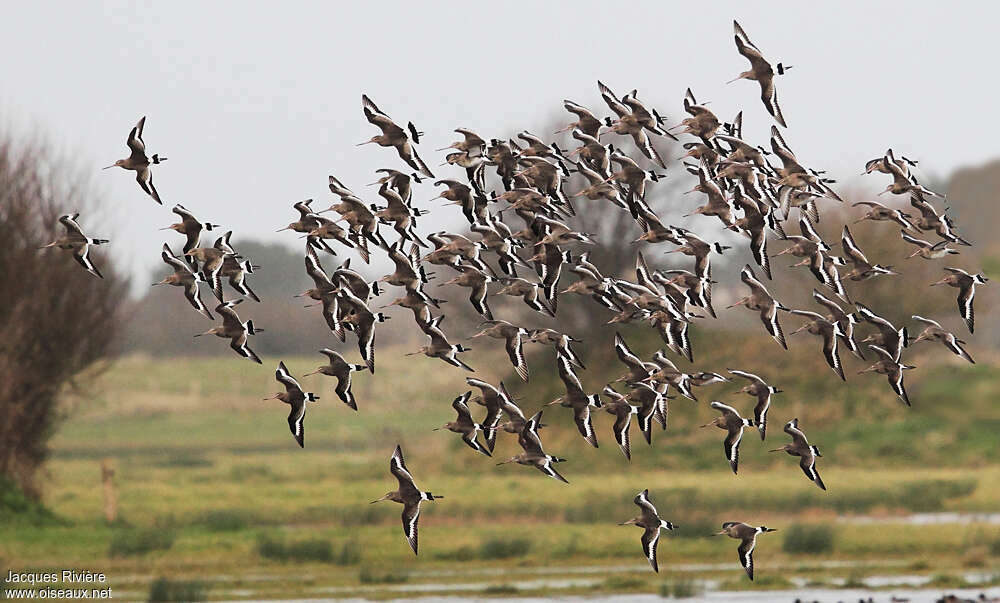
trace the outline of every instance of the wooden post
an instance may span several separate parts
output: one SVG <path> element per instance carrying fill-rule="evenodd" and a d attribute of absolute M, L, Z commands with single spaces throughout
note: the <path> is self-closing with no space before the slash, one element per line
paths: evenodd
<path fill-rule="evenodd" d="M 103 458 L 101 465 L 101 470 L 103 486 L 104 506 L 104 512 L 106 521 L 110 524 L 114 523 L 117 518 L 117 495 L 113 479 L 115 472 L 111 458 Z"/>

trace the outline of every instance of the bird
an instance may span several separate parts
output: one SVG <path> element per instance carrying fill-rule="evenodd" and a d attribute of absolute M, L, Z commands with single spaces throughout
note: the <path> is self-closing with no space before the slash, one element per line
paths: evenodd
<path fill-rule="evenodd" d="M 402 521 L 403 531 L 409 544 L 415 555 L 418 554 L 418 524 L 421 502 L 443 499 L 444 495 L 436 495 L 418 489 L 411 474 L 405 465 L 403 454 L 399 445 L 397 445 L 390 460 L 390 471 L 397 480 L 399 486 L 397 490 L 388 492 L 380 498 L 371 502 L 371 504 L 387 500 L 403 504 Z"/>
<path fill-rule="evenodd" d="M 161 253 L 162 261 L 173 269 L 174 272 L 152 286 L 165 285 L 179 286 L 184 287 L 185 298 L 197 311 L 208 319 L 213 320 L 213 316 L 204 305 L 199 294 L 199 283 L 198 276 L 187 263 L 176 257 L 169 246 L 164 242 Z"/>
<path fill-rule="evenodd" d="M 554 133 L 558 134 L 567 131 L 578 129 L 583 133 L 592 137 L 596 137 L 603 123 L 589 110 L 581 105 L 570 100 L 563 100 L 563 106 L 567 111 L 576 115 L 579 119 L 571 123 Z"/>
<path fill-rule="evenodd" d="M 471 396 L 472 392 L 468 391 L 453 400 L 452 407 L 457 413 L 457 419 L 446 423 L 441 427 L 433 429 L 434 431 L 445 429 L 462 435 L 462 440 L 472 449 L 483 454 L 489 458 L 491 455 L 490 451 L 480 443 L 477 438 L 478 432 L 485 429 L 483 425 L 475 422 L 472 418 L 470 410 L 467 404 Z"/>
<path fill-rule="evenodd" d="M 909 336 L 905 325 L 897 329 L 893 324 L 886 319 L 876 314 L 869 308 L 860 302 L 855 302 L 857 314 L 866 322 L 875 326 L 878 332 L 865 338 L 862 342 L 877 345 L 881 347 L 892 355 L 898 355 L 902 348 L 908 346 Z"/>
<path fill-rule="evenodd" d="M 522 338 L 528 336 L 528 330 L 503 320 L 487 320 L 481 324 L 487 326 L 469 338 L 471 339 L 482 336 L 486 336 L 505 340 L 505 348 L 512 365 L 520 378 L 527 382 L 529 378 L 529 374 L 523 351 Z"/>
<path fill-rule="evenodd" d="M 517 277 L 504 277 L 499 280 L 503 286 L 495 292 L 498 295 L 507 295 L 517 297 L 521 297 L 525 304 L 533 310 L 551 317 L 555 316 L 554 312 L 544 299 L 539 297 L 539 292 L 542 288 L 542 284 L 529 281 L 525 279 Z"/>
<path fill-rule="evenodd" d="M 805 434 L 798 428 L 798 418 L 794 418 L 784 426 L 784 430 L 792 439 L 792 443 L 784 445 L 768 452 L 785 452 L 790 455 L 800 457 L 799 465 L 807 477 L 821 489 L 825 492 L 826 488 L 816 468 L 816 458 L 822 456 L 817 446 L 809 444 Z"/>
<path fill-rule="evenodd" d="M 944 285 L 960 289 L 957 299 L 959 311 L 970 333 L 974 333 L 974 325 L 975 319 L 973 303 L 976 285 L 985 284 L 990 279 L 980 274 L 971 274 L 959 268 L 947 267 L 943 269 L 950 274 L 931 284 L 931 286 Z"/>
<path fill-rule="evenodd" d="M 598 447 L 597 436 L 592 423 L 591 408 L 600 408 L 602 404 L 599 395 L 586 393 L 568 358 L 560 355 L 557 359 L 559 377 L 563 382 L 567 393 L 548 403 L 551 405 L 557 404 L 574 410 L 574 420 L 582 437 L 594 447 Z"/>
<path fill-rule="evenodd" d="M 382 134 L 371 138 L 357 146 L 374 143 L 384 147 L 391 146 L 395 148 L 400 158 L 416 171 L 430 178 L 434 176 L 412 146 L 415 140 L 411 141 L 411 137 L 375 105 L 366 95 L 362 95 L 363 112 L 369 122 L 381 129 Z M 410 123 L 410 130 L 412 135 L 414 129 Z"/>
<path fill-rule="evenodd" d="M 660 369 L 655 363 L 644 361 L 634 354 L 625 341 L 619 332 L 615 332 L 614 347 L 616 354 L 621 362 L 628 368 L 628 373 L 617 380 L 622 381 L 626 381 L 630 383 L 639 382 L 644 380 Z"/>
<path fill-rule="evenodd" d="M 586 367 L 578 356 L 571 347 L 572 343 L 581 341 L 571 336 L 549 328 L 531 330 L 529 334 L 529 342 L 546 345 L 550 345 L 554 347 L 558 357 L 564 357 L 572 364 L 582 369 L 586 369 Z"/>
<path fill-rule="evenodd" d="M 927 325 L 912 343 L 916 343 L 922 341 L 935 341 L 940 342 L 956 355 L 975 365 L 975 362 L 965 349 L 962 347 L 965 342 L 959 339 L 952 333 L 944 329 L 941 324 L 933 320 L 922 317 L 914 314 L 911 318 L 923 324 Z"/>
<path fill-rule="evenodd" d="M 539 411 L 526 422 L 519 433 L 518 442 L 524 451 L 498 464 L 499 465 L 514 463 L 529 466 L 533 466 L 546 475 L 564 483 L 570 483 L 552 466 L 556 463 L 562 462 L 566 460 L 546 454 L 543 449 L 537 431 L 540 425 L 542 411 Z"/>
<path fill-rule="evenodd" d="M 628 385 L 632 389 L 624 399 L 629 403 L 637 403 L 635 413 L 639 422 L 640 428 L 648 445 L 651 445 L 652 431 L 652 421 L 656 418 L 666 430 L 667 416 L 667 397 L 663 386 L 655 386 L 648 382 L 638 382 Z"/>
<path fill-rule="evenodd" d="M 452 266 L 462 274 L 441 284 L 440 286 L 456 285 L 462 287 L 470 288 L 469 300 L 474 309 L 488 321 L 493 320 L 493 315 L 488 303 L 488 284 L 497 280 L 492 276 L 480 270 L 472 264 L 457 264 Z"/>
<path fill-rule="evenodd" d="M 460 344 L 451 344 L 447 339 L 444 333 L 440 328 L 440 324 L 444 317 L 443 315 L 434 318 L 428 325 L 423 328 L 424 333 L 430 338 L 430 345 L 421 347 L 416 351 L 405 354 L 408 355 L 423 354 L 432 358 L 439 358 L 447 363 L 464 369 L 471 372 L 475 370 L 457 357 L 458 353 L 469 351 L 469 349 Z"/>
<path fill-rule="evenodd" d="M 353 372 L 367 370 L 367 365 L 348 363 L 340 353 L 329 348 L 324 348 L 318 352 L 329 358 L 328 363 L 319 367 L 314 371 L 303 375 L 303 377 L 319 374 L 335 377 L 337 381 L 335 391 L 341 401 L 353 410 L 358 411 L 357 403 L 351 388 Z"/>
<path fill-rule="evenodd" d="M 304 392 L 298 382 L 289 372 L 283 361 L 280 361 L 275 373 L 276 380 L 284 386 L 286 391 L 277 393 L 263 400 L 277 399 L 290 406 L 288 421 L 289 428 L 300 448 L 304 448 L 304 420 L 307 402 L 316 402 L 320 397 L 310 392 Z"/>
<path fill-rule="evenodd" d="M 727 369 L 730 374 L 749 380 L 749 384 L 741 388 L 740 392 L 747 394 L 756 398 L 757 402 L 754 409 L 754 424 L 758 430 L 762 441 L 765 440 L 767 415 L 771 402 L 771 395 L 777 393 L 782 393 L 782 390 L 770 385 L 760 377 L 752 373 L 740 370 L 732 369 Z"/>
<path fill-rule="evenodd" d="M 177 204 L 170 210 L 181 218 L 181 222 L 175 223 L 159 230 L 173 230 L 186 236 L 186 240 L 183 249 L 184 253 L 200 246 L 200 235 L 203 230 L 210 232 L 214 229 L 219 228 L 220 224 L 213 224 L 208 222 L 202 223 L 188 210 L 182 204 Z"/>
<path fill-rule="evenodd" d="M 727 435 L 724 441 L 724 449 L 725 455 L 735 475 L 738 469 L 739 445 L 743 435 L 744 426 L 753 426 L 753 420 L 741 417 L 734 408 L 719 401 L 711 401 L 710 406 L 720 412 L 721 416 L 716 418 L 712 421 L 701 426 L 702 428 L 712 426 L 722 429 L 727 430 Z"/>
<path fill-rule="evenodd" d="M 609 386 L 605 386 L 601 393 L 609 400 L 601 405 L 606 412 L 615 416 L 615 422 L 613 426 L 613 431 L 616 441 L 628 461 L 631 457 L 630 448 L 629 428 L 633 414 L 638 415 L 639 408 L 630 404 L 628 398 L 620 394 Z"/>
<path fill-rule="evenodd" d="M 823 353 L 828 364 L 841 379 L 846 381 L 838 350 L 838 338 L 843 335 L 838 322 L 829 320 L 825 317 L 815 312 L 792 309 L 790 313 L 809 318 L 808 322 L 792 333 L 794 335 L 804 330 L 823 338 Z"/>
<path fill-rule="evenodd" d="M 722 524 L 722 529 L 714 535 L 725 535 L 741 541 L 738 550 L 738 555 L 740 563 L 746 572 L 752 582 L 754 578 L 754 569 L 753 552 L 755 548 L 758 534 L 778 531 L 776 529 L 772 529 L 765 526 L 754 527 L 742 522 L 726 522 Z"/>
<path fill-rule="evenodd" d="M 643 551 L 654 572 L 658 572 L 657 551 L 657 546 L 660 535 L 661 529 L 674 530 L 677 526 L 670 522 L 661 519 L 655 507 L 650 500 L 648 489 L 644 489 L 636 495 L 633 501 L 640 509 L 640 515 L 619 524 L 620 525 L 635 525 L 644 529 L 641 541 Z"/>
<path fill-rule="evenodd" d="M 462 152 L 484 154 L 486 147 L 486 141 L 473 131 L 463 128 L 457 128 L 454 132 L 463 135 L 463 140 L 454 142 L 445 148 L 435 149 L 439 152 L 451 149 L 455 149 Z"/>
<path fill-rule="evenodd" d="M 903 381 L 903 374 L 905 370 L 915 369 L 915 367 L 901 363 L 900 356 L 901 349 L 897 349 L 894 354 L 879 346 L 869 344 L 869 348 L 876 352 L 877 360 L 869 367 L 857 373 L 860 374 L 874 372 L 886 375 L 891 387 L 906 406 L 911 406 Z"/>
<path fill-rule="evenodd" d="M 757 81 L 761 89 L 761 99 L 765 107 L 779 125 L 787 128 L 787 125 L 778 102 L 778 96 L 774 84 L 775 70 L 770 63 L 765 59 L 760 51 L 750 40 L 738 22 L 734 21 L 734 38 L 738 52 L 750 62 L 750 69 L 741 73 L 729 83 L 744 79 Z M 786 66 L 779 62 L 776 66 L 778 75 L 782 75 L 793 66 Z"/>
<path fill-rule="evenodd" d="M 478 388 L 482 394 L 472 400 L 476 403 L 486 407 L 487 413 L 481 424 L 487 449 L 492 453 L 495 447 L 496 435 L 502 414 L 506 411 L 511 417 L 512 424 L 506 426 L 513 428 L 512 433 L 517 433 L 526 421 L 519 408 L 514 403 L 502 380 L 497 387 L 485 381 L 472 377 L 467 377 L 466 382 L 469 386 Z M 515 419 L 518 424 L 514 425 Z"/>
<path fill-rule="evenodd" d="M 264 330 L 255 327 L 252 320 L 242 322 L 233 308 L 244 300 L 239 299 L 231 301 L 226 301 L 216 306 L 215 312 L 223 318 L 223 324 L 193 336 L 214 335 L 231 340 L 230 346 L 236 353 L 257 363 L 262 364 L 260 358 L 248 347 L 247 340 L 249 335 L 253 335 Z"/>
<path fill-rule="evenodd" d="M 146 118 L 144 115 L 131 130 L 126 141 L 126 145 L 130 150 L 129 157 L 115 161 L 115 163 L 102 169 L 117 167 L 136 172 L 136 180 L 143 191 L 159 204 L 163 205 L 159 194 L 154 186 L 152 173 L 150 166 L 154 164 L 159 164 L 168 159 L 155 154 L 150 157 L 146 154 L 146 148 L 142 136 Z"/>
<path fill-rule="evenodd" d="M 823 295 L 818 291 L 813 289 L 813 299 L 828 310 L 827 319 L 831 321 L 836 322 L 840 331 L 840 339 L 855 356 L 862 360 L 865 359 L 863 354 L 854 338 L 854 326 L 858 324 L 858 320 L 854 313 L 847 313 L 835 302 Z"/>
<path fill-rule="evenodd" d="M 388 320 L 390 317 L 380 312 L 372 312 L 366 301 L 356 296 L 349 287 L 341 287 L 338 293 L 339 305 L 344 307 L 345 314 L 342 322 L 352 325 L 358 340 L 359 351 L 369 370 L 373 375 L 375 371 L 375 338 L 376 324 Z"/>
<path fill-rule="evenodd" d="M 924 259 L 939 259 L 951 255 L 957 255 L 961 253 L 957 250 L 953 249 L 948 246 L 949 241 L 946 239 L 933 243 L 920 239 L 909 234 L 905 230 L 901 230 L 901 238 L 906 242 L 918 247 L 904 259 L 909 259 L 918 256 Z"/>
<path fill-rule="evenodd" d="M 910 220 L 912 216 L 899 210 L 890 208 L 880 203 L 872 201 L 860 201 L 852 204 L 852 207 L 866 206 L 870 208 L 866 212 L 862 217 L 854 221 L 855 224 L 868 220 L 875 221 L 893 221 L 897 223 L 905 229 L 914 232 L 918 232 L 917 227 Z"/>
<path fill-rule="evenodd" d="M 89 238 L 84 235 L 77 220 L 79 213 L 61 215 L 58 222 L 65 228 L 65 234 L 39 249 L 55 247 L 71 251 L 75 260 L 89 273 L 103 279 L 104 277 L 89 257 L 90 245 L 102 245 L 111 241 L 107 239 Z"/>
<path fill-rule="evenodd" d="M 751 290 L 751 294 L 726 308 L 731 308 L 742 305 L 751 310 L 759 312 L 761 321 L 768 332 L 777 343 L 787 350 L 787 344 L 777 314 L 778 309 L 787 310 L 781 303 L 777 301 L 757 279 L 750 265 L 746 265 L 741 272 L 741 279 Z"/>
<path fill-rule="evenodd" d="M 229 251 L 213 247 L 199 247 L 190 250 L 184 253 L 184 257 L 191 258 L 199 264 L 202 277 L 205 282 L 210 284 L 212 290 L 219 302 L 224 302 L 221 281 L 221 273 L 225 258 L 234 254 Z"/>
<path fill-rule="evenodd" d="M 854 267 L 851 271 L 844 275 L 844 278 L 848 278 L 855 281 L 862 281 L 882 275 L 897 275 L 898 273 L 893 270 L 891 266 L 883 266 L 879 264 L 874 264 L 869 262 L 865 255 L 855 242 L 848 226 L 844 225 L 842 235 L 842 247 L 845 254 Z"/>

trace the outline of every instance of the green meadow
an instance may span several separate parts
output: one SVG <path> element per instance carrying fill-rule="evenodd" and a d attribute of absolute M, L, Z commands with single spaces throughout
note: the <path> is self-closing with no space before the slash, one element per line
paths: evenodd
<path fill-rule="evenodd" d="M 706 402 L 717 397 L 748 411 L 753 400 L 737 391 L 742 382 L 698 388 L 699 403 L 679 398 L 670 401 L 668 430 L 656 427 L 651 448 L 633 425 L 631 464 L 625 460 L 612 439 L 610 415 L 594 414 L 601 447 L 593 450 L 576 433 L 568 408 L 546 408 L 542 433 L 547 452 L 569 459 L 559 467 L 571 485 L 561 484 L 528 467 L 495 464 L 519 451 L 513 435 L 500 433 L 493 460 L 467 449 L 456 434 L 431 430 L 454 417 L 449 401 L 466 390 L 463 371 L 424 357 L 405 357 L 396 349 L 379 349 L 378 375 L 356 374 L 354 388 L 360 409 L 356 414 L 335 398 L 332 379 L 317 375 L 301 381 L 322 399 L 307 412 L 304 451 L 296 447 L 286 424 L 287 406 L 261 399 L 280 388 L 273 378 L 274 357 L 259 367 L 232 357 L 176 358 L 124 357 L 87 389 L 66 399 L 68 418 L 55 437 L 43 484 L 43 512 L 8 491 L 0 501 L 0 565 L 20 571 L 70 567 L 102 571 L 125 598 L 276 598 L 362 596 L 378 599 L 406 594 L 628 592 L 680 594 L 709 583 L 718 588 L 787 588 L 799 577 L 815 585 L 859 584 L 868 576 L 919 575 L 942 587 L 964 585 L 972 573 L 985 585 L 1000 577 L 1000 525 L 968 517 L 1000 510 L 996 364 L 984 357 L 975 365 L 955 363 L 936 347 L 923 350 L 921 369 L 906 376 L 914 408 L 906 409 L 896 400 L 882 376 L 848 374 L 848 389 L 798 346 L 802 361 L 783 368 L 765 442 L 749 430 L 743 440 L 739 476 L 732 475 L 723 456 L 721 430 L 697 428 L 714 417 Z M 399 504 L 370 502 L 397 485 L 388 472 L 388 458 L 398 442 L 420 487 L 446 497 L 422 506 L 419 557 L 414 557 L 402 536 Z M 532 349 L 530 384 L 511 378 L 502 351 L 478 353 L 475 364 L 489 381 L 503 378 L 528 414 L 560 394 L 549 349 Z M 681 527 L 660 539 L 660 575 L 650 572 L 639 547 L 639 529 L 615 525 L 634 515 L 633 495 L 647 487 L 663 516 Z M 737 563 L 734 540 L 708 537 L 726 519 L 761 524 L 780 530 L 761 538 L 756 551 L 758 581 L 750 586 Z M 766 451 L 787 441 L 781 425 L 794 416 L 823 455 L 818 465 L 829 490 L 822 492 L 804 478 L 794 457 Z M 743 345 L 719 350 L 706 370 L 761 366 L 747 359 L 773 355 L 769 340 L 749 336 Z M 606 358 L 588 358 L 583 384 L 594 392 L 624 371 Z M 119 513 L 113 525 L 104 520 L 101 460 L 113 462 Z M 955 512 L 954 521 L 918 526 L 906 522 L 910 514 Z M 295 376 L 313 370 L 323 359 L 319 356 L 283 358 Z M 656 344 L 636 335 L 635 351 L 647 355 Z M 719 345 L 710 332 L 697 340 L 695 346 Z"/>

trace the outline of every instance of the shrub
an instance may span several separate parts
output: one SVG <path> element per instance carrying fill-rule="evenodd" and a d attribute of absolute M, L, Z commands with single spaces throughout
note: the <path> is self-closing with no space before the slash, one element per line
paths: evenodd
<path fill-rule="evenodd" d="M 160 550 L 167 550 L 171 548 L 176 537 L 175 532 L 170 528 L 161 526 L 149 528 L 126 528 L 115 531 L 111 539 L 109 547 L 109 556 L 114 557 L 137 556 L 144 555 L 150 552 Z"/>
<path fill-rule="evenodd" d="M 223 532 L 238 531 L 248 528 L 249 522 L 247 514 L 239 511 L 224 509 L 207 511 L 198 518 L 195 523 L 209 531 L 216 532 Z"/>
<path fill-rule="evenodd" d="M 695 597 L 700 595 L 702 590 L 697 582 L 689 578 L 680 577 L 673 580 L 666 581 L 660 586 L 659 593 L 661 597 L 681 599 Z"/>
<path fill-rule="evenodd" d="M 359 581 L 363 584 L 395 584 L 406 583 L 409 579 L 409 574 L 401 570 L 392 570 L 382 573 L 377 573 L 363 565 L 359 572 Z"/>
<path fill-rule="evenodd" d="M 488 586 L 482 590 L 482 593 L 488 595 L 510 595 L 519 593 L 519 590 L 516 586 L 508 584 L 501 584 L 499 585 L 492 585 Z"/>
<path fill-rule="evenodd" d="M 970 495 L 976 488 L 978 484 L 977 480 L 973 478 L 967 479 L 939 479 L 910 481 L 903 483 L 900 487 L 901 502 L 911 510 L 925 512 L 943 509 L 946 500 Z"/>
<path fill-rule="evenodd" d="M 176 601 L 185 602 L 201 601 L 205 600 L 206 585 L 198 581 L 174 581 L 163 577 L 159 577 L 151 583 L 148 601 L 153 602 L 172 602 Z"/>
<path fill-rule="evenodd" d="M 85 176 L 74 168 L 74 162 L 59 156 L 40 142 L 19 143 L 7 132 L 0 133 L 0 241 L 4 241 L 0 259 L 0 373 L 0 473 L 13 481 L 26 496 L 38 500 L 40 493 L 34 477 L 49 453 L 48 442 L 67 413 L 65 390 L 85 393 L 87 383 L 114 353 L 117 336 L 126 321 L 122 307 L 129 298 L 127 281 L 102 248 L 94 248 L 89 255 L 105 278 L 98 278 L 82 269 L 68 252 L 58 249 L 39 250 L 65 231 L 58 221 L 59 215 L 81 211 L 80 224 L 89 237 L 107 236 L 95 210 L 101 202 L 93 193 Z"/>
<path fill-rule="evenodd" d="M 260 535 L 257 540 L 257 553 L 264 558 L 285 562 L 292 561 L 314 561 L 332 563 L 339 565 L 352 565 L 360 562 L 360 548 L 355 541 L 347 541 L 336 553 L 329 540 L 317 539 L 309 539 L 287 542 L 282 538 L 276 538 L 266 535 Z"/>
<path fill-rule="evenodd" d="M 831 552 L 833 548 L 833 530 L 830 526 L 823 524 L 792 524 L 786 529 L 782 545 L 785 552 L 790 553 L 818 554 Z"/>
<path fill-rule="evenodd" d="M 61 524 L 65 522 L 39 503 L 32 500 L 12 481 L 0 475 L 0 523 L 24 523 L 32 525 L 38 525 Z"/>
<path fill-rule="evenodd" d="M 635 590 L 646 586 L 646 581 L 642 579 L 630 576 L 620 576 L 614 575 L 604 580 L 603 584 L 605 589 L 611 591 L 626 591 Z"/>
<path fill-rule="evenodd" d="M 532 542 L 527 539 L 519 538 L 507 540 L 506 539 L 490 538 L 485 541 L 479 546 L 478 557 L 485 560 L 494 559 L 506 559 L 524 555 L 529 552 L 532 547 Z"/>

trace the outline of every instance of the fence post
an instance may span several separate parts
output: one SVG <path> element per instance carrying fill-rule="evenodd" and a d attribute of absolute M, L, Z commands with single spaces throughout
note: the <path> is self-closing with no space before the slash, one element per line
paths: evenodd
<path fill-rule="evenodd" d="M 115 472 L 111 458 L 104 458 L 101 463 L 101 470 L 103 486 L 104 506 L 104 513 L 106 521 L 110 524 L 114 523 L 117 518 L 117 495 L 113 479 Z"/>

